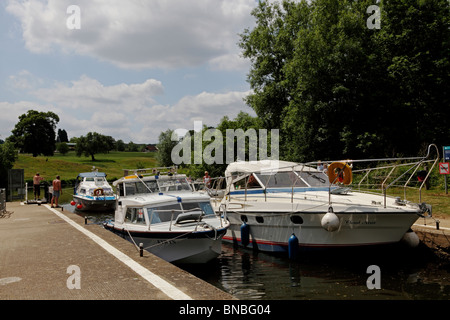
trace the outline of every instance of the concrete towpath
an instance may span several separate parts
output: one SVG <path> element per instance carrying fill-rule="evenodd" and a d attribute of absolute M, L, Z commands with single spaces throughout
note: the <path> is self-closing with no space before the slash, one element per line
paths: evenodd
<path fill-rule="evenodd" d="M 234 297 L 179 268 L 147 252 L 141 257 L 133 244 L 104 229 L 96 224 L 84 224 L 84 218 L 70 212 L 59 209 L 52 209 L 47 205 L 24 205 L 17 202 L 7 202 L 7 212 L 0 217 L 0 299 L 31 300 L 188 300 L 234 300 Z"/>

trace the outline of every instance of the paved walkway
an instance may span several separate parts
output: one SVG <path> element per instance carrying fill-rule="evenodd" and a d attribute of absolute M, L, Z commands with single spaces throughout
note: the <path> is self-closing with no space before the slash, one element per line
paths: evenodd
<path fill-rule="evenodd" d="M 52 209 L 47 205 L 22 205 L 16 202 L 7 202 L 7 213 L 0 218 L 0 299 L 41 300 L 78 300 L 169 300 L 173 299 L 216 300 L 230 300 L 235 298 L 228 294 L 163 260 L 147 252 L 141 257 L 133 244 L 125 240 L 95 224 L 84 225 L 84 218 L 70 212 L 59 209 Z"/>

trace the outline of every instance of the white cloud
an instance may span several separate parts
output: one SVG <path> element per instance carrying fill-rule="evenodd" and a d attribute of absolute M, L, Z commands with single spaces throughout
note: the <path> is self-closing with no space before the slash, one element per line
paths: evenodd
<path fill-rule="evenodd" d="M 98 81 L 87 76 L 83 75 L 79 80 L 72 81 L 70 86 L 63 83 L 58 83 L 52 88 L 46 88 L 35 90 L 34 95 L 40 99 L 46 101 L 56 104 L 63 107 L 70 107 L 80 110 L 107 110 L 116 109 L 123 110 L 124 107 L 129 112 L 142 109 L 146 105 L 155 102 L 153 96 L 163 94 L 164 89 L 160 81 L 149 79 L 143 83 L 130 85 L 123 83 L 110 86 L 105 86 Z"/>
<path fill-rule="evenodd" d="M 10 85 L 11 90 L 24 90 L 33 89 L 37 87 L 42 85 L 44 82 L 43 80 L 37 77 L 31 73 L 27 70 L 22 70 L 15 75 L 13 75 L 9 76 L 8 81 L 7 80 L 9 87 Z"/>
<path fill-rule="evenodd" d="M 255 0 L 153 0 L 149 1 L 133 0 L 77 0 L 10 0 L 6 10 L 20 20 L 24 39 L 27 49 L 36 53 L 46 53 L 58 50 L 64 52 L 92 56 L 125 68 L 172 68 L 199 65 L 209 61 L 212 65 L 222 69 L 228 67 L 237 68 L 242 62 L 236 61 L 238 49 L 236 44 L 239 38 L 238 34 L 251 25 L 253 20 L 249 14 L 255 5 Z M 81 29 L 72 31 L 66 27 L 66 20 L 71 16 L 65 12 L 70 5 L 79 5 L 81 12 Z M 224 59 L 230 61 L 230 56 L 234 56 L 232 64 L 223 64 Z"/>
<path fill-rule="evenodd" d="M 35 110 L 41 112 L 46 112 L 51 111 L 59 114 L 62 110 L 51 105 L 41 105 L 37 103 L 28 101 L 20 101 L 14 103 L 4 102 L 0 102 L 0 139 L 4 140 L 11 135 L 11 132 L 19 121 L 19 116 L 23 114 L 27 113 L 28 110 Z"/>
<path fill-rule="evenodd" d="M 83 75 L 81 78 L 68 84 L 59 82 L 48 88 L 39 89 L 31 92 L 44 104 L 37 106 L 39 111 L 53 111 L 60 116 L 59 128 L 65 129 L 70 137 L 85 135 L 89 132 L 93 131 L 126 141 L 133 141 L 137 143 L 156 142 L 160 133 L 168 129 L 193 129 L 194 121 L 200 121 L 207 126 L 214 126 L 218 124 L 223 116 L 235 117 L 242 109 L 254 115 L 251 109 L 245 106 L 243 98 L 248 95 L 248 91 L 233 91 L 222 93 L 203 92 L 197 95 L 185 96 L 172 105 L 163 105 L 157 102 L 156 97 L 163 92 L 163 84 L 155 79 L 149 79 L 141 83 L 129 84 L 122 83 L 115 85 L 107 86 L 96 80 Z M 30 102 L 23 102 L 12 105 L 7 103 L 0 104 L 0 112 L 14 107 L 15 113 L 9 113 L 8 119 L 4 119 L 5 123 L 16 123 L 17 117 L 36 105 Z"/>

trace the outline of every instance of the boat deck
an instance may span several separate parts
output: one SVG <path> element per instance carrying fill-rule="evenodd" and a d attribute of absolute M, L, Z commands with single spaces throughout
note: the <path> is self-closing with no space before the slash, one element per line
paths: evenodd
<path fill-rule="evenodd" d="M 18 202 L 7 202 L 7 213 L 0 215 L 0 299 L 39 300 L 218 300 L 234 300 L 234 297 L 201 280 L 179 268 L 147 252 L 141 258 L 139 252 L 133 244 L 121 238 L 97 224 L 85 224 L 84 218 L 66 210 L 54 209 L 47 205 L 25 205 Z"/>

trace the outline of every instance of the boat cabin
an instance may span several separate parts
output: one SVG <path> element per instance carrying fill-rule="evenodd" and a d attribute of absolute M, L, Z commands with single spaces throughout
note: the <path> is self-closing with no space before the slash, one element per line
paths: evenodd
<path fill-rule="evenodd" d="M 184 202 L 175 199 L 171 201 L 163 200 L 165 201 L 159 204 L 155 203 L 151 204 L 147 203 L 144 205 L 136 203 L 126 205 L 126 210 L 123 214 L 123 221 L 118 222 L 136 225 L 153 226 L 167 222 L 171 222 L 175 225 L 179 225 L 190 222 L 196 222 L 201 221 L 203 217 L 212 216 L 216 215 L 208 199 Z M 160 196 L 165 198 L 166 196 Z"/>
<path fill-rule="evenodd" d="M 230 191 L 253 189 L 283 189 L 290 192 L 294 188 L 323 188 L 327 190 L 331 186 L 328 177 L 324 172 L 311 167 L 283 161 L 280 161 L 277 167 L 254 163 L 241 163 L 239 162 L 229 165 L 226 172 L 227 182 L 230 187 Z"/>
<path fill-rule="evenodd" d="M 151 176 L 143 177 L 135 175 L 124 177 L 112 183 L 118 188 L 119 196 L 123 197 L 141 194 L 162 193 L 180 191 L 193 191 L 191 184 L 187 180 L 186 175 L 158 176 Z"/>
<path fill-rule="evenodd" d="M 106 174 L 103 172 L 92 171 L 94 172 L 79 173 L 77 177 L 75 182 L 74 193 L 80 195 L 93 196 L 95 190 L 102 189 L 102 195 L 114 195 L 113 190 L 109 184 L 106 179 Z"/>

